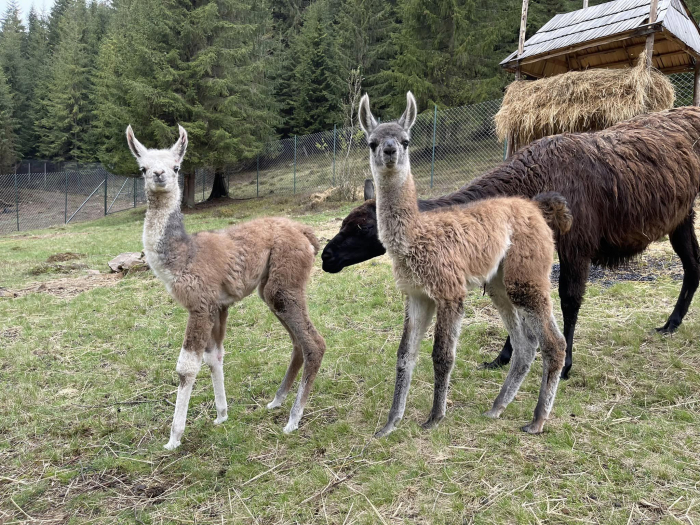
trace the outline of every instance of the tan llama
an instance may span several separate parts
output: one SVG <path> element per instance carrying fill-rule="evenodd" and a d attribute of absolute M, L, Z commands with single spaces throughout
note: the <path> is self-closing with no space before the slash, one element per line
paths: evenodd
<path fill-rule="evenodd" d="M 539 344 L 543 357 L 543 378 L 533 421 L 522 429 L 527 432 L 540 433 L 551 411 L 564 361 L 566 344 L 552 314 L 549 278 L 554 251 L 553 234 L 543 214 L 562 232 L 570 227 L 571 217 L 563 197 L 554 193 L 537 196 L 535 202 L 518 197 L 496 198 L 473 202 L 465 206 L 420 213 L 409 158 L 410 129 L 416 121 L 417 107 L 413 96 L 409 91 L 407 108 L 398 122 L 378 124 L 371 113 L 367 94 L 360 101 L 359 118 L 370 148 L 370 163 L 376 189 L 377 222 L 379 238 L 390 256 L 398 288 L 407 296 L 403 335 L 398 349 L 395 392 L 387 423 L 376 435 L 380 437 L 392 432 L 403 416 L 412 373 L 416 363 L 420 342 L 436 311 L 435 337 L 432 355 L 435 379 L 433 408 L 423 428 L 434 427 L 445 415 L 447 393 L 463 316 L 463 302 L 469 288 L 484 286 L 500 314 L 512 340 L 514 352 L 509 373 L 501 390 L 487 416 L 497 418 L 514 398 L 532 363 Z"/>
<path fill-rule="evenodd" d="M 273 401 L 267 405 L 270 409 L 278 407 L 283 403 L 302 365 L 304 369 L 298 393 L 284 432 L 296 430 L 325 351 L 325 341 L 309 320 L 306 297 L 306 287 L 319 246 L 311 228 L 284 218 L 263 218 L 216 231 L 206 231 L 190 235 L 186 233 L 180 208 L 181 194 L 178 182 L 178 172 L 188 145 L 187 132 L 180 126 L 180 138 L 170 149 L 158 150 L 145 148 L 135 137 L 130 125 L 126 132 L 128 144 L 139 165 L 144 178 L 148 206 L 144 223 L 143 242 L 147 261 L 173 298 L 189 311 L 184 341 L 176 367 L 180 380 L 170 438 L 165 448 L 171 450 L 179 446 L 184 431 L 191 392 L 203 360 L 210 367 L 217 413 L 216 425 L 228 420 L 223 374 L 223 344 L 228 308 L 256 290 L 288 332 L 293 342 L 291 363 Z"/>

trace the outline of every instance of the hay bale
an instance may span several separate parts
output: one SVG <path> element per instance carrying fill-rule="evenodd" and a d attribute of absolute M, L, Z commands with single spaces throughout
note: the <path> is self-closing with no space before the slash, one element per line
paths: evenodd
<path fill-rule="evenodd" d="M 517 146 L 522 146 L 542 137 L 567 132 L 597 131 L 640 114 L 672 108 L 675 98 L 675 90 L 668 77 L 656 70 L 646 68 L 646 51 L 640 55 L 636 67 L 623 69 L 590 69 L 582 71 L 574 71 L 534 81 L 515 81 L 508 86 L 500 109 L 494 117 L 498 139 L 502 140 L 514 135 Z"/>

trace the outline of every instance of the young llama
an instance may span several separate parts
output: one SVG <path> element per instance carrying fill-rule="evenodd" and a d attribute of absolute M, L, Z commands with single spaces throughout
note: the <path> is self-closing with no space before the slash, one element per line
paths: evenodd
<path fill-rule="evenodd" d="M 325 342 L 309 319 L 306 300 L 306 286 L 319 245 L 311 228 L 284 218 L 264 218 L 216 231 L 206 231 L 190 235 L 186 233 L 180 208 L 181 194 L 178 183 L 178 171 L 185 154 L 188 142 L 186 130 L 179 126 L 179 139 L 170 149 L 158 150 L 145 148 L 135 137 L 130 125 L 126 132 L 129 148 L 137 160 L 144 178 L 148 206 L 144 223 L 143 242 L 147 261 L 173 298 L 189 311 L 184 341 L 176 367 L 180 379 L 170 439 L 165 448 L 171 450 L 179 446 L 184 432 L 189 401 L 194 383 L 203 361 L 210 367 L 217 413 L 214 423 L 219 424 L 227 420 L 227 406 L 223 374 L 223 344 L 228 308 L 256 290 L 289 333 L 293 343 L 291 363 L 273 401 L 267 405 L 270 409 L 278 407 L 283 403 L 302 365 L 304 369 L 298 393 L 284 432 L 296 430 L 325 351 Z"/>
<path fill-rule="evenodd" d="M 460 208 L 455 207 L 423 214 L 419 213 L 409 158 L 409 132 L 415 121 L 418 110 L 413 96 L 409 91 L 407 108 L 397 123 L 378 124 L 371 113 L 367 94 L 360 101 L 359 118 L 370 148 L 370 163 L 376 189 L 377 220 L 379 237 L 391 259 L 397 286 L 407 295 L 403 335 L 398 349 L 394 397 L 386 425 L 376 435 L 380 437 L 392 432 L 403 416 L 412 373 L 416 363 L 420 342 L 435 312 L 437 316 L 432 356 L 434 369 L 434 395 L 432 411 L 423 428 L 434 427 L 445 415 L 447 392 L 463 315 L 463 301 L 469 287 L 484 286 L 498 310 L 513 342 L 514 354 L 509 372 L 502 388 L 487 416 L 497 418 L 514 398 L 532 363 L 539 344 L 543 357 L 543 378 L 533 421 L 521 429 L 530 433 L 540 433 L 552 408 L 564 360 L 566 343 L 552 314 L 549 277 L 554 251 L 553 234 L 544 216 L 561 232 L 568 230 L 571 218 L 563 197 L 556 193 L 542 194 L 532 201 L 516 197 L 486 199 Z"/>

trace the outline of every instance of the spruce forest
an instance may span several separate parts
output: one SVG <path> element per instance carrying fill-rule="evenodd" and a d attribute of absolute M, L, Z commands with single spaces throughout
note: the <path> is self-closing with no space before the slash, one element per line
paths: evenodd
<path fill-rule="evenodd" d="M 124 130 L 130 122 L 146 144 L 163 146 L 174 142 L 177 122 L 187 127 L 190 138 L 186 171 L 202 166 L 219 167 L 253 157 L 267 140 L 331 129 L 345 122 L 353 89 L 369 92 L 378 111 L 397 115 L 403 107 L 406 89 L 415 92 L 420 108 L 453 107 L 498 98 L 511 79 L 497 64 L 517 46 L 521 0 L 114 0 L 110 1 L 56 0 L 48 14 L 31 10 L 26 17 L 12 0 L 3 15 L 0 33 L 0 173 L 10 173 L 21 159 L 43 159 L 62 162 L 100 162 L 116 173 L 133 174 L 136 166 L 125 144 Z M 581 0 L 531 0 L 527 31 L 528 37 L 555 14 L 581 8 Z M 700 14 L 700 0 L 687 2 L 695 15 Z"/>

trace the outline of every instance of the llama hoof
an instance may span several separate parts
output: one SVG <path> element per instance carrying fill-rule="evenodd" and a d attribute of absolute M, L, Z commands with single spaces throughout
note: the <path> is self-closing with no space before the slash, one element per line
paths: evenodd
<path fill-rule="evenodd" d="M 421 426 L 424 430 L 429 430 L 437 426 L 440 421 L 445 417 L 443 416 L 435 417 L 431 416 L 428 420 L 424 422 Z"/>
<path fill-rule="evenodd" d="M 271 410 L 279 407 L 283 404 L 283 400 L 275 398 L 275 399 L 266 405 L 267 409 Z"/>
<path fill-rule="evenodd" d="M 674 323 L 671 324 L 667 323 L 662 327 L 656 328 L 656 332 L 663 334 L 670 334 L 676 331 L 679 325 L 677 325 Z"/>
<path fill-rule="evenodd" d="M 482 364 L 482 368 L 485 369 L 496 369 L 501 368 L 507 364 L 507 362 L 503 362 L 499 359 L 501 358 L 496 358 L 496 359 L 490 362 L 483 362 Z"/>
<path fill-rule="evenodd" d="M 181 442 L 179 441 L 171 440 L 163 447 L 167 450 L 171 451 L 175 449 L 180 446 Z"/>
<path fill-rule="evenodd" d="M 291 421 L 287 423 L 287 424 L 283 429 L 284 434 L 289 434 L 298 429 L 298 423 L 292 422 Z"/>
<path fill-rule="evenodd" d="M 529 424 L 522 427 L 521 428 L 522 431 L 533 435 L 540 434 L 544 431 L 543 430 L 544 423 L 533 422 Z"/>
<path fill-rule="evenodd" d="M 225 416 L 220 416 L 215 419 L 214 422 L 215 425 L 218 425 L 226 421 L 227 421 L 228 417 L 227 415 L 223 415 Z"/>
<path fill-rule="evenodd" d="M 492 419 L 498 419 L 502 413 L 503 409 L 497 409 L 493 408 L 482 414 L 485 416 Z"/>
<path fill-rule="evenodd" d="M 396 427 L 395 427 L 394 423 L 387 423 L 383 428 L 374 434 L 374 437 L 378 439 L 384 437 L 388 435 L 394 431 Z"/>
<path fill-rule="evenodd" d="M 570 368 L 564 368 L 561 373 L 560 378 L 562 380 L 569 380 L 570 378 Z"/>

